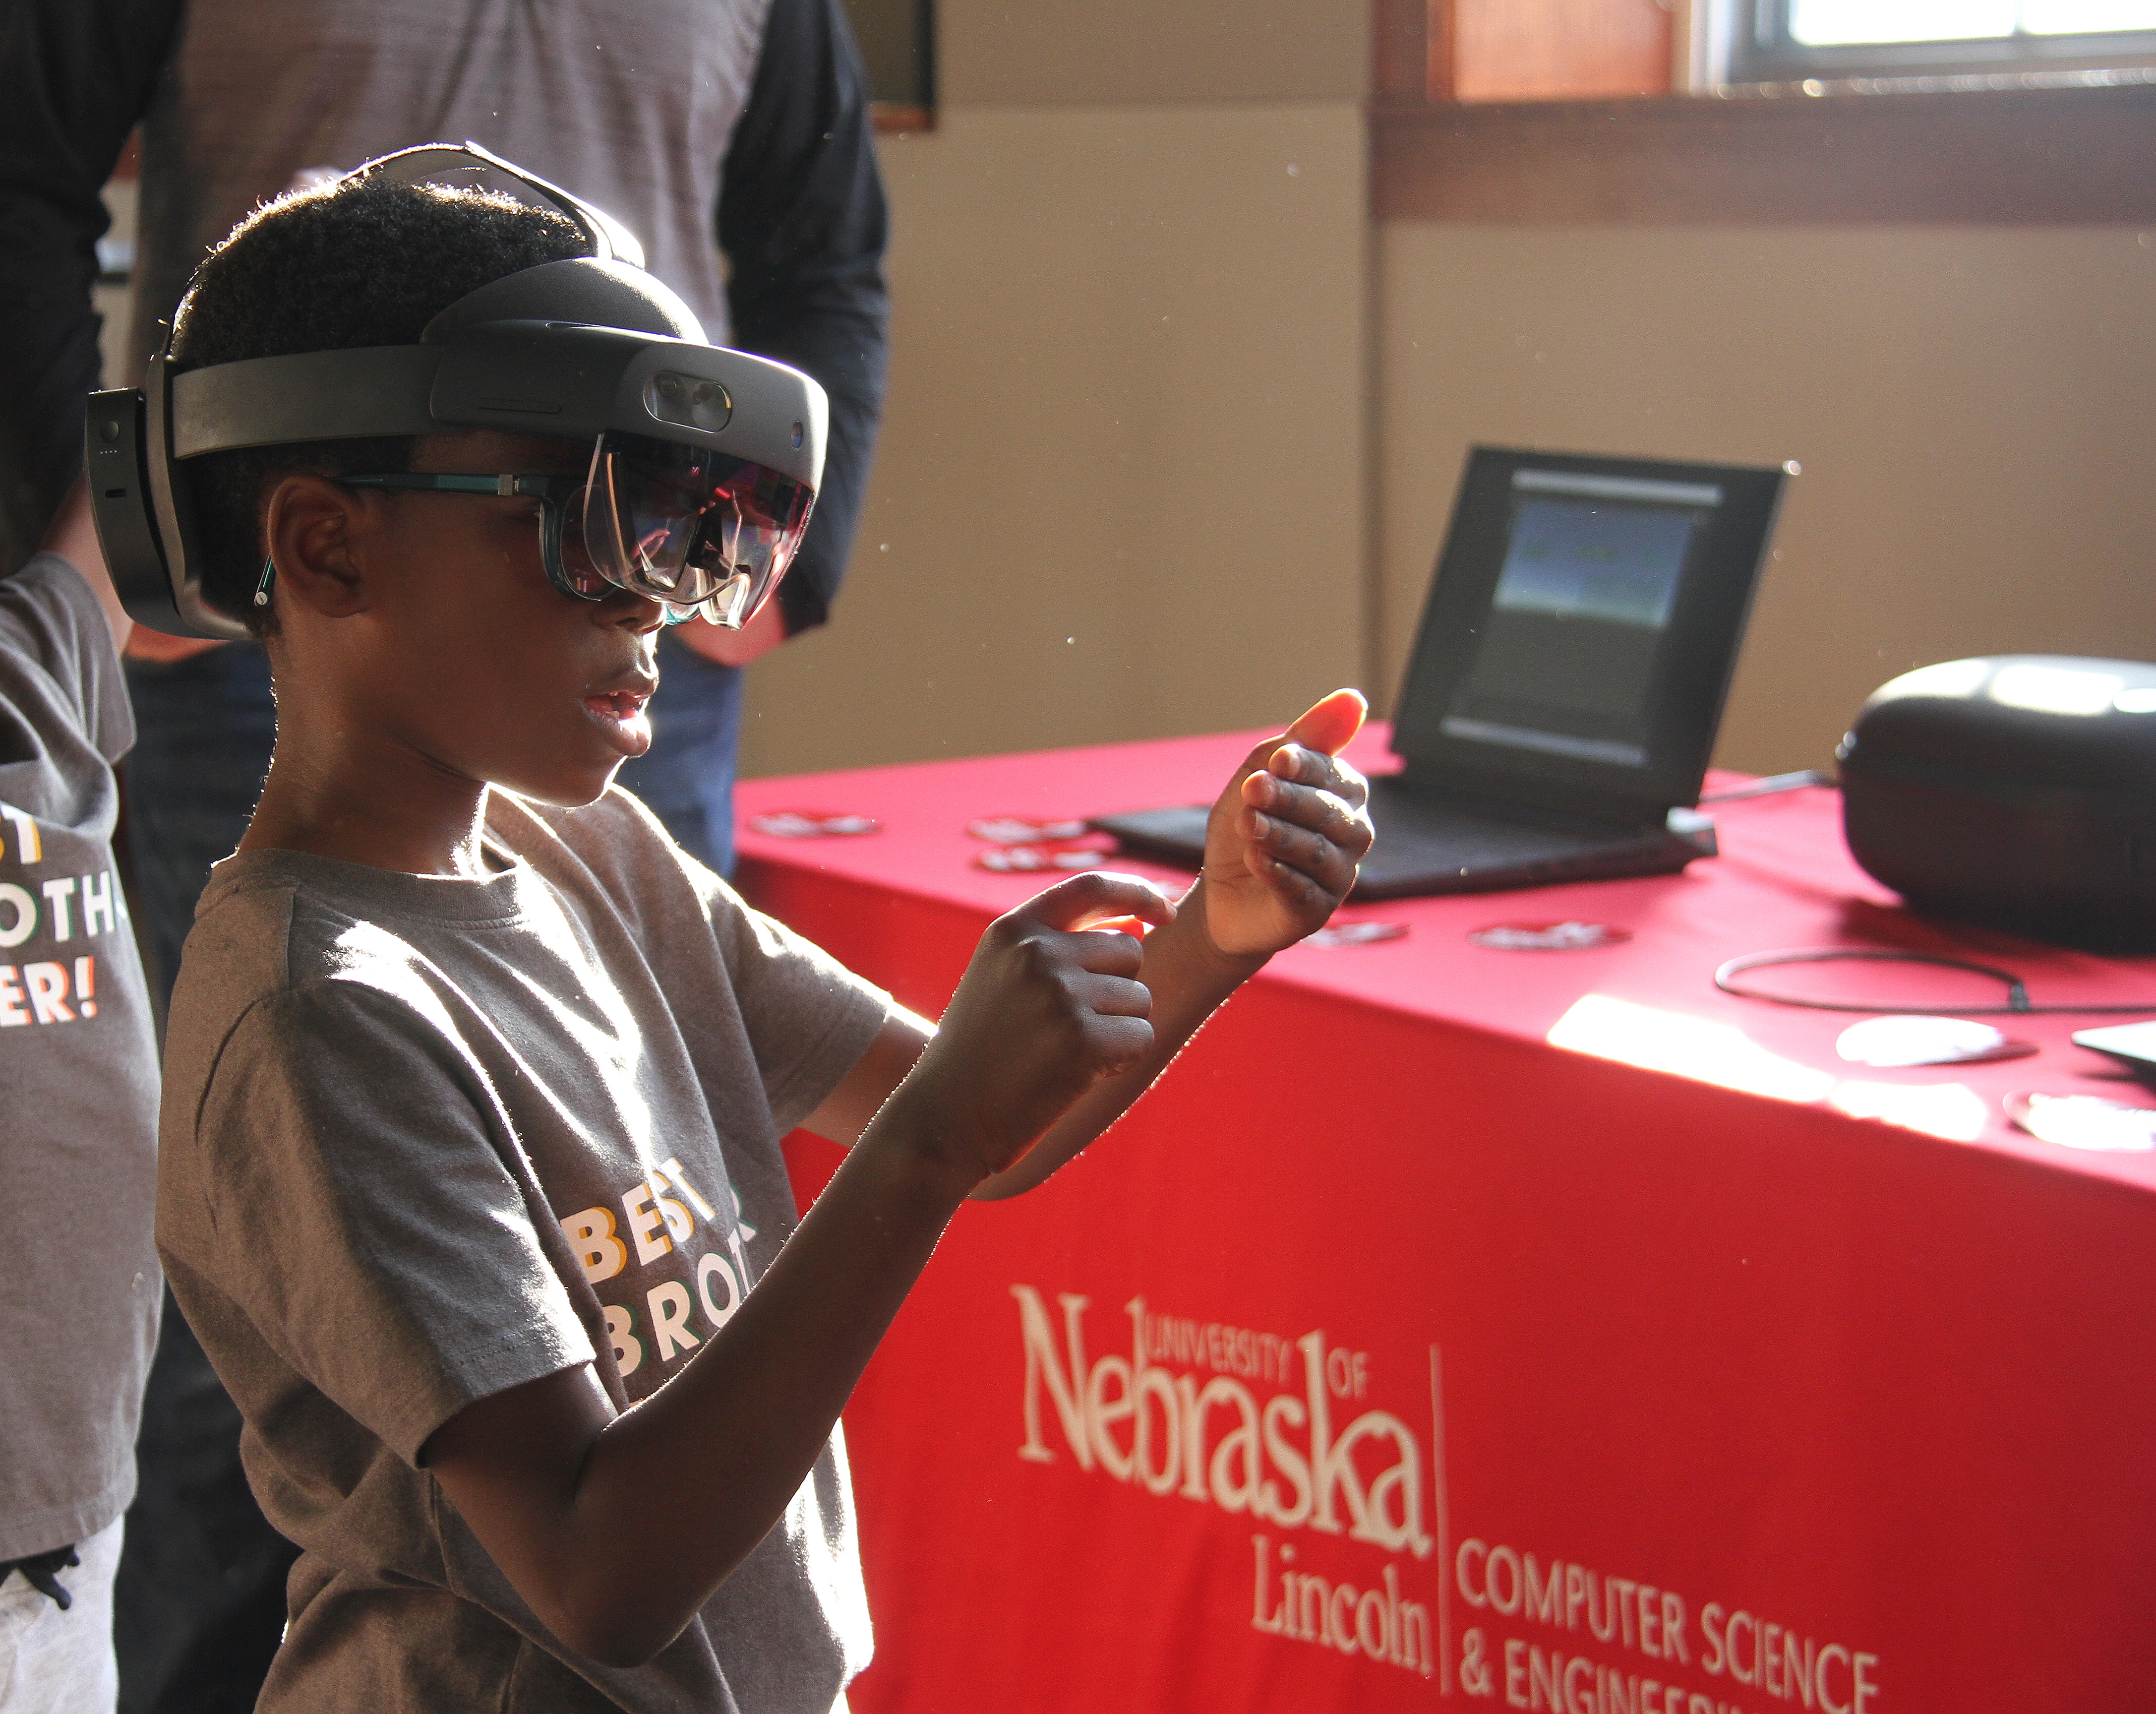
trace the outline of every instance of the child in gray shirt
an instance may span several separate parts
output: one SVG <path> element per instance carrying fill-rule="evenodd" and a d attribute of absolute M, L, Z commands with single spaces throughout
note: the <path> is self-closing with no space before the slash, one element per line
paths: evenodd
<path fill-rule="evenodd" d="M 151 1244 L 157 1065 L 149 1006 L 110 846 L 119 805 L 113 766 L 132 744 L 134 729 L 115 644 L 128 622 L 60 552 L 42 552 L 0 585 L 0 1246 L 8 1283 L 0 1296 L 0 1714 L 112 1708 L 115 1695 L 110 1594 L 125 1510 L 134 1491 L 133 1442 L 162 1291 Z M 54 544 L 89 566 L 108 597 L 78 491 L 55 526 Z"/>
<path fill-rule="evenodd" d="M 289 1627 L 261 1708 L 830 1711 L 870 1645 L 836 1418 L 861 1368 L 962 1201 L 1029 1188 L 1113 1121 L 1235 985 L 1330 915 L 1369 841 L 1361 778 L 1336 758 L 1363 711 L 1353 691 L 1326 698 L 1239 769 L 1214 808 L 1206 875 L 1179 906 L 1130 876 L 1076 875 L 992 926 L 939 1027 L 931 1027 L 739 899 L 609 783 L 645 745 L 661 601 L 625 587 L 572 595 L 549 582 L 533 491 L 583 481 L 591 444 L 478 429 L 390 447 L 356 442 L 206 454 L 196 478 L 207 598 L 264 635 L 278 687 L 277 754 L 249 834 L 207 890 L 172 1001 L 158 1234 L 175 1293 L 246 1418 L 244 1457 L 266 1515 L 300 1546 Z M 485 282 L 572 254 L 565 222 L 501 198 L 359 180 L 285 200 L 251 217 L 206 264 L 175 331 L 182 368 L 416 338 L 436 312 Z M 778 1139 L 798 1122 L 851 1149 L 816 1207 L 796 1223 Z M 449 493 L 357 481 L 391 459 L 466 485 Z"/>

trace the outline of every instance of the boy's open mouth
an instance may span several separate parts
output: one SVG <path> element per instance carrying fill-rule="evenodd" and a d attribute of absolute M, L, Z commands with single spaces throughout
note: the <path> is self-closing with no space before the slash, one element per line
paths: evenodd
<path fill-rule="evenodd" d="M 651 726 L 644 711 L 650 692 L 623 690 L 594 693 L 583 698 L 583 706 L 626 757 L 641 756 L 651 743 Z"/>

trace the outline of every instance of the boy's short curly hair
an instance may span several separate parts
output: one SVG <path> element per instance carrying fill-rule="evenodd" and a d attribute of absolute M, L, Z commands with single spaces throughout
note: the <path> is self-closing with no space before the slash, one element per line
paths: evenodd
<path fill-rule="evenodd" d="M 172 352 L 177 372 L 254 358 L 368 346 L 413 344 L 437 313 L 481 285 L 521 269 L 590 253 L 586 238 L 564 217 L 495 192 L 367 179 L 286 194 L 250 213 L 211 254 L 176 316 Z M 285 476 L 305 470 L 329 475 L 408 470 L 413 441 L 402 437 L 326 441 L 213 453 L 186 464 L 196 503 L 204 595 L 217 608 L 242 616 L 258 637 L 275 631 L 272 612 L 250 605 L 264 556 L 263 520 L 269 495 Z"/>

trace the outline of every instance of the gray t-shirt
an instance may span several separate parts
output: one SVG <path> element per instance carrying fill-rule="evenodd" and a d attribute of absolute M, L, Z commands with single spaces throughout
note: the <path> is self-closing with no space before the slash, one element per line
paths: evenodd
<path fill-rule="evenodd" d="M 112 766 L 133 742 L 134 725 L 107 622 L 91 589 L 67 562 L 47 553 L 0 583 L 0 1247 L 8 1282 L 0 1294 L 0 1561 L 83 1541 L 118 1518 L 134 1493 L 133 1442 L 162 1295 L 150 1234 L 156 1170 L 157 1058 L 147 997 L 110 849 L 119 802 Z"/>
<path fill-rule="evenodd" d="M 475 141 L 622 219 L 641 240 L 648 267 L 690 304 L 712 343 L 727 343 L 729 315 L 716 227 L 723 158 L 749 94 L 762 42 L 769 0 L 552 0 L 508 5 L 498 0 L 314 0 L 304 6 L 243 0 L 189 0 L 177 43 L 144 122 L 141 232 L 130 373 L 139 375 L 197 262 L 258 203 L 293 187 L 295 169 L 347 171 L 372 157 L 421 143 Z"/>
<path fill-rule="evenodd" d="M 304 1550 L 290 1580 L 290 1624 L 259 1706 L 270 1710 L 741 1711 L 827 1714 L 870 1645 L 839 1439 L 829 1448 L 783 1519 L 675 1643 L 644 1669 L 613 1670 L 565 1650 L 531 1614 L 414 1458 L 434 1430 L 474 1400 L 588 1361 L 619 1407 L 655 1390 L 727 1319 L 795 1223 L 779 1138 L 832 1090 L 872 1041 L 892 1003 L 682 854 L 637 800 L 617 790 L 583 810 L 552 810 L 495 793 L 486 821 L 495 872 L 477 880 L 420 876 L 278 850 L 242 854 L 216 867 L 187 943 L 168 1029 L 157 1238 L 176 1295 L 245 1417 L 242 1456 L 267 1516 Z"/>

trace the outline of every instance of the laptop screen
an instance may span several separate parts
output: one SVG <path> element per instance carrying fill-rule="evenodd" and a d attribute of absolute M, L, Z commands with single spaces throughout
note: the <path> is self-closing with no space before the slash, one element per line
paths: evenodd
<path fill-rule="evenodd" d="M 1723 500 L 1720 486 L 1521 469 L 1512 473 L 1509 533 L 1490 609 L 1440 728 L 1449 736 L 1635 767 L 1647 766 L 1650 685 L 1688 557 L 1708 514 Z"/>
<path fill-rule="evenodd" d="M 1656 817 L 1665 807 L 1696 801 L 1784 475 L 1781 470 L 1480 449 L 1472 449 L 1395 718 L 1394 745 L 1413 777 L 1472 794 L 1589 813 Z"/>

